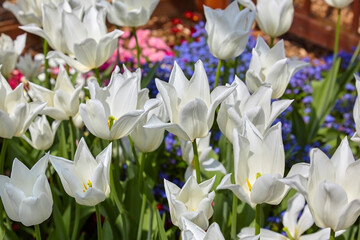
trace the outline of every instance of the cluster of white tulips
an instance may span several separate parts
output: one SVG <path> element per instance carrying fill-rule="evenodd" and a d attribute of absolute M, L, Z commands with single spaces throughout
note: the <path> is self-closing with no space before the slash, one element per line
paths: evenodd
<path fill-rule="evenodd" d="M 110 197 L 111 204 L 122 214 L 127 214 L 125 193 L 118 193 L 124 187 L 120 183 L 120 161 L 126 150 L 121 139 L 128 138 L 133 151 L 133 162 L 125 162 L 136 166 L 138 193 L 142 200 L 140 223 L 137 228 L 137 239 L 142 239 L 142 225 L 147 211 L 151 213 L 147 221 L 157 219 L 156 228 L 163 224 L 159 216 L 152 217 L 151 196 L 146 192 L 145 153 L 155 152 L 163 142 L 165 130 L 177 136 L 181 143 L 182 159 L 189 165 L 184 174 L 186 182 L 182 188 L 167 180 L 163 179 L 172 224 L 181 229 L 181 240 L 224 239 L 219 223 L 211 222 L 217 192 L 231 190 L 233 197 L 232 239 L 333 239 L 354 224 L 360 214 L 359 161 L 355 161 L 347 139 L 343 139 L 335 154 L 329 159 L 320 149 L 312 149 L 310 156 L 310 164 L 300 163 L 293 166 L 285 177 L 285 159 L 281 123 L 273 124 L 277 117 L 290 106 L 293 100 L 277 100 L 283 96 L 292 75 L 309 64 L 304 62 L 286 58 L 283 40 L 273 44 L 275 38 L 289 30 L 294 13 L 293 0 L 258 0 L 256 6 L 249 0 L 233 1 L 224 11 L 204 7 L 210 52 L 219 60 L 215 86 L 211 92 L 206 71 L 201 60 L 196 63 L 190 81 L 175 61 L 169 81 L 155 80 L 158 96 L 149 99 L 149 90 L 141 87 L 141 69 L 132 72 L 124 66 L 116 66 L 106 87 L 101 80 L 98 68 L 116 51 L 121 30 L 108 31 L 105 20 L 117 26 L 132 27 L 136 37 L 136 27 L 146 24 L 159 1 L 103 0 L 17 0 L 17 5 L 6 1 L 3 6 L 16 16 L 23 30 L 43 38 L 45 51 L 45 78 L 43 82 L 31 82 L 31 77 L 12 90 L 6 79 L 15 67 L 17 58 L 24 48 L 26 35 L 21 35 L 14 42 L 3 34 L 0 39 L 0 60 L 2 64 L 0 80 L 0 134 L 2 150 L 0 160 L 0 174 L 4 174 L 4 167 L 7 151 L 12 138 L 21 138 L 33 148 L 47 152 L 30 170 L 19 159 L 14 159 L 10 176 L 0 175 L 0 195 L 7 217 L 26 226 L 34 225 L 37 239 L 41 238 L 39 225 L 51 216 L 55 202 L 53 184 L 48 182 L 57 173 L 65 193 L 74 198 L 77 204 L 96 207 L 98 238 L 103 239 L 100 204 Z M 259 36 L 255 46 L 245 82 L 236 76 L 229 84 L 227 79 L 220 79 L 221 66 L 227 60 L 238 56 L 244 51 L 255 19 L 260 29 L 271 37 L 270 46 Z M 261 208 L 264 204 L 279 205 L 292 187 L 298 192 L 289 201 L 283 219 L 285 235 L 261 228 Z M 226 161 L 209 157 L 211 132 L 215 121 L 229 145 Z M 237 213 L 238 199 L 255 209 L 255 227 L 237 228 Z M 61 65 L 53 88 L 48 71 L 49 59 L 66 63 L 66 68 Z M 358 98 L 353 109 L 357 132 L 351 140 L 360 143 L 360 104 Z M 93 135 L 100 153 L 94 158 L 86 134 L 78 134 L 84 127 Z M 78 78 L 74 87 L 75 70 L 80 73 L 94 72 L 96 77 Z M 342 8 L 353 1 L 326 1 L 334 7 Z M 1 233 L 6 235 L 5 216 L 0 208 Z M 321 230 L 311 234 L 304 233 L 315 223 Z M 27 72 L 32 76 L 36 75 L 36 67 L 29 66 Z M 116 219 L 110 226 L 125 224 L 123 219 Z M 216 179 L 217 174 L 210 178 L 207 173 L 222 173 L 222 179 Z M 360 94 L 360 78 L 356 76 L 356 87 Z M 58 150 L 51 149 L 59 135 Z M 68 131 L 63 130 L 65 121 L 70 125 Z M 47 44 L 54 50 L 47 53 Z M 111 213 L 107 212 L 104 216 L 111 219 Z M 158 238 L 163 239 L 165 235 L 160 232 Z"/>

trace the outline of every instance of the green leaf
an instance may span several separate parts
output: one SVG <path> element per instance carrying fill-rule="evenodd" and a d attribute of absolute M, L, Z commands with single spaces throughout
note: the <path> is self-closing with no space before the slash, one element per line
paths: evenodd
<path fill-rule="evenodd" d="M 146 88 L 151 81 L 155 75 L 158 67 L 159 67 L 159 62 L 157 62 L 150 70 L 147 74 L 146 77 L 142 78 L 141 84 L 141 88 Z"/>
<path fill-rule="evenodd" d="M 63 221 L 62 215 L 57 206 L 55 204 L 53 207 L 53 215 L 55 226 L 55 230 L 57 234 L 57 239 L 69 239 L 69 234 L 66 229 L 65 224 Z"/>

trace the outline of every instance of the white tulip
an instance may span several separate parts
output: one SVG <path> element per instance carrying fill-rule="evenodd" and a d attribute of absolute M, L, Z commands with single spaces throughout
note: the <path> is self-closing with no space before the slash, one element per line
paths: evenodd
<path fill-rule="evenodd" d="M 107 9 L 109 22 L 113 24 L 118 26 L 131 27 L 136 27 L 144 25 L 148 22 L 154 10 L 159 2 L 159 0 L 114 0 L 110 3 L 106 1 L 103 1 L 103 5 L 105 5 Z"/>
<path fill-rule="evenodd" d="M 40 116 L 42 117 L 38 117 L 30 124 L 29 129 L 31 140 L 25 135 L 22 136 L 31 146 L 38 150 L 48 150 L 53 144 L 56 131 L 60 124 L 62 122 L 58 120 L 53 121 L 51 127 L 45 115 Z"/>
<path fill-rule="evenodd" d="M 54 156 L 50 156 L 50 160 L 54 168 L 59 176 L 65 191 L 69 196 L 74 197 L 78 204 L 90 206 L 94 206 L 106 199 L 110 192 L 110 186 L 109 175 L 112 147 L 112 142 L 100 153 L 94 158 L 87 146 L 83 137 L 80 141 L 74 156 L 74 161 L 72 161 L 62 158 Z"/>
<path fill-rule="evenodd" d="M 217 189 L 229 189 L 241 200 L 246 202 L 254 208 L 258 204 L 266 203 L 273 205 L 279 204 L 288 191 L 288 187 L 278 180 L 283 178 L 285 167 L 285 158 L 284 149 L 282 141 L 281 128 L 281 122 L 270 128 L 263 137 L 247 119 L 245 122 L 246 126 L 244 135 L 240 135 L 235 128 L 233 138 L 235 178 L 235 184 L 231 184 L 231 174 L 226 175 L 222 180 Z"/>
<path fill-rule="evenodd" d="M 145 126 L 150 128 L 165 129 L 182 139 L 188 141 L 193 141 L 197 138 L 201 138 L 207 136 L 213 124 L 215 112 L 218 105 L 235 89 L 236 85 L 234 84 L 230 86 L 220 86 L 214 89 L 211 94 L 208 79 L 202 62 L 199 60 L 195 65 L 195 71 L 190 81 L 186 78 L 180 67 L 175 63 L 169 79 L 169 83 L 156 79 L 156 85 L 162 98 L 164 101 L 170 119 L 170 123 L 164 123 L 154 116 L 150 120 Z"/>
<path fill-rule="evenodd" d="M 18 63 L 16 65 L 17 69 L 19 69 L 21 73 L 25 75 L 26 79 L 30 81 L 34 78 L 38 76 L 41 71 L 42 61 L 37 59 L 32 60 L 31 54 L 27 53 L 23 56 L 20 56 L 19 59 Z"/>
<path fill-rule="evenodd" d="M 225 240 L 225 239 L 217 223 L 212 223 L 206 231 L 206 232 L 201 228 L 186 218 L 183 217 L 181 220 L 182 220 L 184 229 L 183 230 L 181 235 L 181 239 L 184 240 Z"/>
<path fill-rule="evenodd" d="M 69 31 L 65 32 L 65 28 L 70 28 L 66 25 L 70 23 L 67 21 L 65 22 L 66 16 L 70 15 L 71 16 L 73 15 L 80 19 L 83 14 L 83 7 L 79 6 L 72 8 L 68 2 L 65 1 L 58 5 L 44 4 L 41 9 L 43 13 L 42 20 L 42 26 L 35 26 L 31 24 L 24 26 L 19 27 L 23 30 L 39 36 L 47 41 L 50 46 L 55 50 L 60 51 L 67 54 L 73 54 L 73 46 L 68 47 L 67 40 L 74 38 L 74 31 L 69 35 Z M 82 31 L 79 29 L 76 33 L 77 38 L 81 35 Z M 75 24 L 79 21 L 71 23 Z M 74 25 L 69 27 L 75 27 Z"/>
<path fill-rule="evenodd" d="M 42 4 L 56 5 L 62 1 L 63 0 L 17 0 L 15 4 L 9 1 L 4 2 L 3 5 L 4 8 L 12 12 L 15 16 L 21 25 L 34 24 L 38 26 L 41 26 L 42 22 L 42 14 L 43 16 L 42 8 Z"/>
<path fill-rule="evenodd" d="M 360 144 L 360 135 L 359 137 L 360 131 L 360 102 L 359 98 L 360 90 L 360 76 L 356 75 L 355 74 L 356 84 L 357 93 L 358 97 L 356 99 L 353 110 L 353 116 L 355 124 L 356 131 L 351 139 L 351 140 Z"/>
<path fill-rule="evenodd" d="M 331 6 L 336 8 L 341 9 L 348 6 L 349 5 L 354 1 L 352 0 L 325 0 L 325 2 Z"/>
<path fill-rule="evenodd" d="M 328 240 L 330 235 L 330 228 L 322 229 L 314 233 L 302 235 L 315 223 L 308 206 L 305 203 L 305 198 L 301 194 L 297 193 L 288 201 L 288 206 L 283 216 L 283 220 L 282 221 L 286 235 L 280 234 L 267 229 L 260 229 L 260 235 L 261 239 L 266 240 Z M 242 229 L 238 236 L 240 240 L 246 240 L 251 237 L 255 237 L 255 228 L 251 227 L 247 227 Z M 345 231 L 336 231 L 336 237 L 341 235 Z M 299 217 L 300 213 L 302 215 Z"/>
<path fill-rule="evenodd" d="M 15 136 L 16 137 L 21 137 L 27 130 L 29 126 L 33 120 L 41 110 L 45 107 L 46 103 L 35 102 L 29 103 L 27 101 L 24 94 L 23 83 L 19 84 L 14 90 L 12 90 L 5 78 L 0 74 L 0 137 L 10 139 Z"/>
<path fill-rule="evenodd" d="M 145 128 L 144 126 L 151 118 L 154 115 L 163 121 L 168 121 L 168 116 L 166 112 L 165 106 L 162 99 L 158 93 L 157 100 L 153 99 L 148 99 L 140 108 L 144 108 L 145 112 L 149 112 L 140 120 L 138 124 L 130 134 L 131 138 L 133 141 L 135 146 L 142 152 L 153 152 L 159 147 L 162 142 L 164 138 L 164 134 L 165 130 L 164 129 L 160 129 Z M 159 105 L 153 109 L 154 104 Z M 149 111 L 148 108 L 153 108 Z"/>
<path fill-rule="evenodd" d="M 256 7 L 257 14 L 256 15 L 256 20 L 261 30 L 268 35 L 272 37 L 277 37 L 285 33 L 289 30 L 293 20 L 294 15 L 294 11 L 293 0 L 258 0 Z"/>
<path fill-rule="evenodd" d="M 272 97 L 274 99 L 281 97 L 284 93 L 289 82 L 291 77 L 298 71 L 303 68 L 309 65 L 309 64 L 302 61 L 292 60 L 287 59 L 285 55 L 284 43 L 283 40 L 279 41 L 274 47 L 270 49 L 269 47 L 261 37 L 257 37 L 257 42 L 255 47 L 252 51 L 252 57 L 249 68 L 246 74 L 246 83 L 248 88 L 252 93 L 256 91 L 259 87 L 263 85 L 270 84 L 273 90 Z"/>
<path fill-rule="evenodd" d="M 360 178 L 359 174 L 360 168 L 360 161 L 355 161 L 346 136 L 330 160 L 325 153 L 318 149 L 312 149 L 310 153 L 310 164 L 301 163 L 294 165 L 290 171 L 293 174 L 282 180 L 282 181 L 303 194 L 306 199 L 311 212 L 317 226 L 323 228 L 330 228 L 335 231 L 344 230 L 353 225 L 360 214 L 360 189 L 357 187 L 360 183 Z"/>
<path fill-rule="evenodd" d="M 233 131 L 236 127 L 239 131 L 245 118 L 251 121 L 258 130 L 263 134 L 269 129 L 274 121 L 292 102 L 292 100 L 285 100 L 271 101 L 272 91 L 270 85 L 266 85 L 260 86 L 251 96 L 248 89 L 244 83 L 235 75 L 235 82 L 237 85 L 236 90 L 224 100 L 220 107 L 217 119 L 218 125 L 221 131 L 232 144 L 233 140 Z"/>
<path fill-rule="evenodd" d="M 91 99 L 87 100 L 85 104 L 80 104 L 79 111 L 85 125 L 92 134 L 100 138 L 110 140 L 119 139 L 130 134 L 139 122 L 151 108 L 157 105 L 153 105 L 145 110 L 137 110 L 138 102 L 139 86 L 140 82 L 138 78 L 138 74 L 124 74 L 119 73 L 120 69 L 116 68 L 111 77 L 109 85 L 101 89 L 95 79 L 91 79 L 88 84 Z"/>
<path fill-rule="evenodd" d="M 199 161 L 201 168 L 206 171 L 219 171 L 224 174 L 226 174 L 226 171 L 223 165 L 218 161 L 212 158 L 208 158 L 209 153 L 212 151 L 212 147 L 209 146 L 211 134 L 210 132 L 206 137 L 196 139 L 198 152 L 199 156 Z M 189 141 L 185 141 L 180 139 L 182 154 L 182 158 L 188 165 L 185 173 L 185 177 L 186 181 L 190 176 L 196 176 L 196 172 L 194 162 L 193 163 L 194 157 L 192 143 Z"/>
<path fill-rule="evenodd" d="M 0 175 L 0 195 L 6 212 L 10 219 L 14 221 L 20 222 L 26 226 L 38 225 L 50 217 L 52 211 L 53 201 L 50 187 L 45 173 L 48 163 L 49 155 L 47 154 L 39 160 L 30 170 L 21 162 L 17 159 L 14 159 L 10 179 L 8 176 Z"/>
<path fill-rule="evenodd" d="M 191 221 L 204 230 L 208 228 L 209 224 L 208 220 L 213 214 L 212 203 L 215 197 L 215 192 L 213 191 L 209 193 L 215 181 L 215 177 L 198 184 L 195 177 L 191 176 L 186 182 L 182 189 L 170 182 L 164 179 L 164 183 L 166 195 L 168 200 L 170 211 L 171 220 L 173 224 L 177 226 L 182 230 L 184 230 L 183 222 L 181 219 L 184 217 Z"/>
<path fill-rule="evenodd" d="M 214 10 L 208 7 L 204 6 L 204 11 L 206 19 L 206 23 L 205 28 L 208 35 L 207 43 L 210 49 L 210 51 L 216 58 L 224 60 L 239 56 L 245 49 L 248 41 L 250 32 L 255 16 L 255 12 L 251 12 L 247 9 L 240 11 L 236 1 L 233 1 L 225 10 L 217 9 Z"/>
<path fill-rule="evenodd" d="M 16 40 L 14 41 L 7 35 L 2 33 L 0 37 L 0 65 L 2 64 L 1 72 L 5 77 L 9 77 L 11 73 L 14 69 L 19 56 L 20 56 L 22 52 L 25 47 L 26 38 L 26 34 L 24 34 L 17 36 Z"/>
<path fill-rule="evenodd" d="M 81 84 L 74 88 L 66 71 L 63 66 L 60 66 L 60 70 L 56 80 L 55 87 L 53 91 L 31 82 L 29 83 L 32 96 L 33 99 L 38 101 L 47 102 L 46 106 L 41 113 L 49 116 L 54 119 L 61 120 L 67 120 L 71 117 L 73 117 L 78 113 L 79 109 L 79 95 L 83 87 L 84 83 Z"/>
<path fill-rule="evenodd" d="M 108 34 L 105 20 L 106 14 L 105 9 L 97 9 L 93 5 L 83 13 L 83 7 L 71 9 L 70 5 L 66 1 L 59 6 L 56 7 L 44 5 L 43 29 L 33 26 L 28 26 L 20 27 L 24 30 L 40 36 L 47 40 L 50 46 L 56 50 L 48 53 L 47 58 L 62 58 L 72 67 L 81 72 L 86 72 L 102 65 L 113 53 L 116 48 L 118 38 L 123 32 L 116 29 Z"/>

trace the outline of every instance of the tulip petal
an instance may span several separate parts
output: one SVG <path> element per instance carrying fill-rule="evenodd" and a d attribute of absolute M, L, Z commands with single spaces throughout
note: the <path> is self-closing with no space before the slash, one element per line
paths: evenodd
<path fill-rule="evenodd" d="M 105 111 L 104 107 L 100 101 L 96 99 L 91 99 L 86 102 L 86 104 L 80 104 L 79 109 L 79 111 L 85 125 L 92 134 L 100 138 L 105 139 L 111 139 L 109 128 L 107 125 L 108 121 L 108 115 L 107 117 Z"/>
<path fill-rule="evenodd" d="M 146 113 L 142 110 L 135 110 L 137 111 L 132 111 L 124 115 L 117 120 L 114 124 L 111 130 L 110 135 L 110 139 L 108 140 L 119 139 L 130 134 L 130 133 L 136 126 L 141 119 Z"/>
<path fill-rule="evenodd" d="M 254 183 L 250 194 L 250 198 L 253 203 L 257 204 L 268 203 L 266 204 L 276 205 L 280 203 L 285 196 L 288 191 L 288 189 L 285 185 L 284 183 L 278 181 L 281 177 L 280 175 L 276 175 L 267 174 L 260 176 Z"/>
<path fill-rule="evenodd" d="M 106 198 L 105 193 L 97 189 L 92 187 L 93 188 L 88 188 L 85 192 L 79 191 L 76 192 L 74 197 L 75 197 L 76 202 L 79 204 L 89 206 L 94 206 L 101 202 L 103 202 Z"/>
<path fill-rule="evenodd" d="M 343 210 L 344 207 L 348 202 L 346 193 L 343 188 L 338 185 L 337 184 L 323 181 L 317 185 L 315 192 L 314 198 L 309 202 L 309 206 L 312 210 L 313 215 L 316 225 L 322 228 L 326 228 L 329 227 L 334 230 L 343 230 L 337 228 L 338 223 L 339 219 L 338 218 Z"/>
<path fill-rule="evenodd" d="M 243 189 L 240 185 L 234 184 L 231 183 L 231 173 L 226 175 L 225 175 L 220 183 L 217 188 L 217 190 L 225 189 L 229 189 L 230 190 L 235 194 L 238 199 L 247 203 L 252 207 L 254 208 L 255 206 L 255 204 L 251 202 L 249 196 Z"/>
<path fill-rule="evenodd" d="M 10 219 L 14 221 L 20 221 L 19 211 L 19 207 L 23 199 L 26 197 L 23 191 L 22 191 L 18 188 L 14 186 L 10 183 L 6 183 L 8 184 L 5 184 L 4 194 L 1 196 L 4 207 L 5 210 Z"/>
<path fill-rule="evenodd" d="M 45 193 L 43 193 L 38 197 L 28 197 L 24 199 L 21 203 L 19 207 L 19 216 L 22 224 L 26 226 L 30 226 L 39 224 L 43 222 L 50 217 L 50 216 L 52 212 L 52 201 L 49 201 L 49 200 Z"/>
<path fill-rule="evenodd" d="M 11 119 L 8 114 L 1 110 L 0 111 L 0 137 L 5 138 L 11 139 L 14 135 L 14 128 L 13 123 Z"/>

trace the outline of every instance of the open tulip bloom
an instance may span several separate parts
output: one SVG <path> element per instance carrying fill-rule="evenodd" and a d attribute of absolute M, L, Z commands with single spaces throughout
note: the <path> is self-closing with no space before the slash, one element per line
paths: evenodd
<path fill-rule="evenodd" d="M 222 180 L 217 189 L 230 189 L 240 200 L 244 201 L 254 208 L 258 204 L 265 203 L 275 205 L 279 204 L 285 196 L 288 191 L 288 187 L 278 180 L 282 179 L 285 169 L 285 156 L 281 133 L 281 122 L 270 128 L 263 137 L 247 119 L 244 135 L 240 135 L 236 129 L 234 130 L 233 143 L 234 152 L 235 184 L 231 184 L 231 174 L 226 175 Z"/>
<path fill-rule="evenodd" d="M 51 127 L 45 115 L 40 116 L 42 117 L 36 117 L 34 121 L 30 124 L 29 129 L 31 140 L 24 134 L 22 137 L 33 147 L 38 150 L 48 150 L 53 144 L 55 136 L 56 131 L 59 126 L 61 122 L 60 120 L 56 120 L 52 122 Z"/>
<path fill-rule="evenodd" d="M 73 117 L 78 113 L 79 109 L 79 95 L 83 87 L 84 83 L 81 84 L 74 88 L 66 71 L 63 66 L 60 66 L 60 70 L 56 80 L 55 87 L 53 91 L 38 85 L 30 82 L 30 89 L 32 93 L 33 97 L 32 98 L 39 101 L 46 102 L 46 107 L 42 110 L 42 114 L 45 114 L 49 116 L 54 119 L 61 120 L 67 120 L 71 117 Z"/>
<path fill-rule="evenodd" d="M 320 149 L 312 149 L 310 153 L 310 164 L 302 163 L 294 165 L 290 171 L 292 175 L 280 181 L 289 185 L 304 195 L 317 226 L 323 228 L 330 228 L 334 231 L 345 230 L 353 224 L 360 214 L 360 191 L 358 187 L 360 183 L 359 170 L 360 172 L 360 161 L 355 161 L 346 136 L 330 160 Z"/>
<path fill-rule="evenodd" d="M 263 85 L 270 84 L 273 90 L 272 97 L 274 99 L 281 97 L 284 93 L 289 82 L 291 77 L 298 71 L 308 65 L 308 63 L 302 61 L 294 60 L 290 60 L 286 58 L 285 53 L 284 44 L 283 40 L 279 41 L 271 50 L 262 37 L 258 37 L 257 42 L 255 47 L 252 51 L 252 57 L 248 71 L 246 73 L 246 83 L 248 88 L 251 93 L 255 92 L 259 87 Z"/>
<path fill-rule="evenodd" d="M 17 159 L 14 159 L 10 178 L 8 176 L 0 175 L 0 195 L 6 212 L 11 220 L 20 222 L 26 226 L 38 225 L 50 217 L 52 211 L 53 201 L 50 187 L 45 173 L 48 163 L 49 155 L 47 154 L 39 160 L 30 170 L 21 162 Z"/>
<path fill-rule="evenodd" d="M 10 86 L 4 77 L 0 73 L 0 137 L 10 139 L 15 136 L 16 137 L 21 137 L 25 133 L 32 121 L 44 107 L 45 107 L 46 103 L 38 102 L 34 102 L 28 103 L 24 95 L 24 91 L 22 83 L 17 86 L 13 91 Z"/>
<path fill-rule="evenodd" d="M 12 41 L 12 39 L 7 35 L 3 33 L 2 33 L 0 37 L 0 65 L 2 64 L 1 72 L 5 77 L 9 77 L 11 73 L 14 69 L 16 65 L 18 58 L 21 54 L 23 50 L 25 47 L 26 38 L 26 34 L 24 34 L 17 36 L 16 40 Z"/>
<path fill-rule="evenodd" d="M 108 34 L 105 22 L 106 13 L 104 9 L 97 10 L 96 7 L 92 6 L 86 10 L 84 14 L 80 11 L 71 10 L 70 6 L 66 7 L 66 2 L 63 2 L 64 8 L 61 12 L 61 7 L 56 8 L 44 5 L 44 28 L 43 30 L 38 27 L 32 26 L 28 26 L 22 27 L 22 29 L 40 36 L 47 40 L 52 47 L 56 50 L 48 53 L 47 58 L 51 58 L 58 57 L 64 59 L 66 63 L 80 72 L 86 72 L 100 66 L 110 58 L 116 48 L 118 37 L 122 35 L 122 31 L 116 29 Z"/>
<path fill-rule="evenodd" d="M 138 100 L 139 82 L 137 78 L 138 75 L 128 75 L 119 73 L 119 67 L 112 74 L 109 85 L 103 88 L 101 88 L 95 79 L 91 79 L 88 84 L 91 99 L 87 100 L 86 104 L 80 104 L 79 111 L 85 125 L 93 135 L 103 139 L 112 140 L 116 140 L 128 135 L 136 126 L 141 119 L 146 116 L 147 111 L 149 111 L 159 103 L 158 101 L 151 101 L 152 106 L 146 106 L 145 110 L 137 110 Z"/>
<path fill-rule="evenodd" d="M 221 131 L 232 144 L 233 140 L 233 130 L 236 128 L 241 128 L 242 122 L 246 119 L 252 122 L 257 129 L 263 134 L 269 129 L 276 118 L 291 104 L 293 100 L 280 100 L 272 102 L 271 98 L 273 90 L 270 85 L 265 85 L 261 86 L 251 95 L 246 85 L 236 75 L 234 81 L 237 85 L 236 90 L 229 95 L 222 103 L 220 107 L 217 122 Z"/>
<path fill-rule="evenodd" d="M 247 9 L 240 11 L 237 2 L 233 1 L 225 10 L 217 9 L 214 10 L 208 7 L 204 6 L 204 11 L 206 19 L 206 24 L 205 28 L 208 34 L 208 38 L 207 42 L 211 53 L 217 58 L 223 60 L 238 57 L 244 50 L 248 41 L 251 27 L 255 18 L 255 12 L 251 12 Z"/>
<path fill-rule="evenodd" d="M 314 224 L 314 220 L 309 209 L 308 205 L 305 205 L 305 198 L 301 194 L 297 193 L 288 201 L 288 206 L 283 216 L 282 222 L 284 227 L 284 231 L 286 232 L 286 237 L 282 234 L 277 233 L 267 229 L 262 228 L 260 231 L 260 235 L 261 239 L 266 240 L 315 240 L 313 239 L 322 240 L 329 240 L 330 230 L 329 228 L 319 230 L 315 233 L 309 234 L 303 234 Z M 240 240 L 244 240 L 250 237 L 255 235 L 255 228 L 246 227 L 242 229 L 238 236 Z M 337 236 L 343 233 L 345 231 L 340 231 L 335 235 Z"/>
<path fill-rule="evenodd" d="M 181 235 L 181 239 L 184 240 L 225 240 L 224 236 L 222 234 L 218 224 L 216 222 L 212 223 L 206 231 L 205 231 L 191 221 L 186 218 L 182 217 L 183 226 L 184 228 Z"/>
<path fill-rule="evenodd" d="M 72 161 L 62 158 L 54 156 L 50 156 L 50 160 L 54 168 L 59 176 L 65 191 L 69 196 L 74 197 L 78 204 L 90 206 L 94 206 L 106 199 L 110 192 L 109 174 L 112 148 L 112 142 L 100 153 L 94 158 L 87 146 L 83 137 L 80 141 L 74 157 L 74 161 Z"/>
<path fill-rule="evenodd" d="M 220 86 L 216 88 L 210 93 L 210 89 L 208 79 L 202 62 L 199 60 L 195 65 L 195 71 L 190 81 L 186 78 L 183 72 L 176 62 L 175 63 L 169 79 L 169 83 L 156 79 L 156 85 L 165 104 L 170 119 L 170 123 L 164 123 L 155 116 L 154 115 L 144 127 L 152 128 L 165 129 L 182 139 L 188 141 L 193 141 L 197 138 L 201 138 L 207 136 L 213 124 L 216 107 L 235 89 L 236 85 L 235 83 L 230 86 Z"/>
<path fill-rule="evenodd" d="M 198 184 L 195 177 L 191 176 L 186 182 L 182 189 L 170 182 L 164 179 L 164 183 L 166 195 L 168 200 L 170 211 L 171 220 L 173 224 L 177 226 L 182 230 L 184 230 L 183 222 L 181 219 L 184 217 L 191 221 L 204 230 L 208 228 L 209 224 L 208 220 L 213 214 L 212 203 L 215 197 L 215 192 L 213 191 L 209 193 L 215 181 L 215 177 Z"/>

